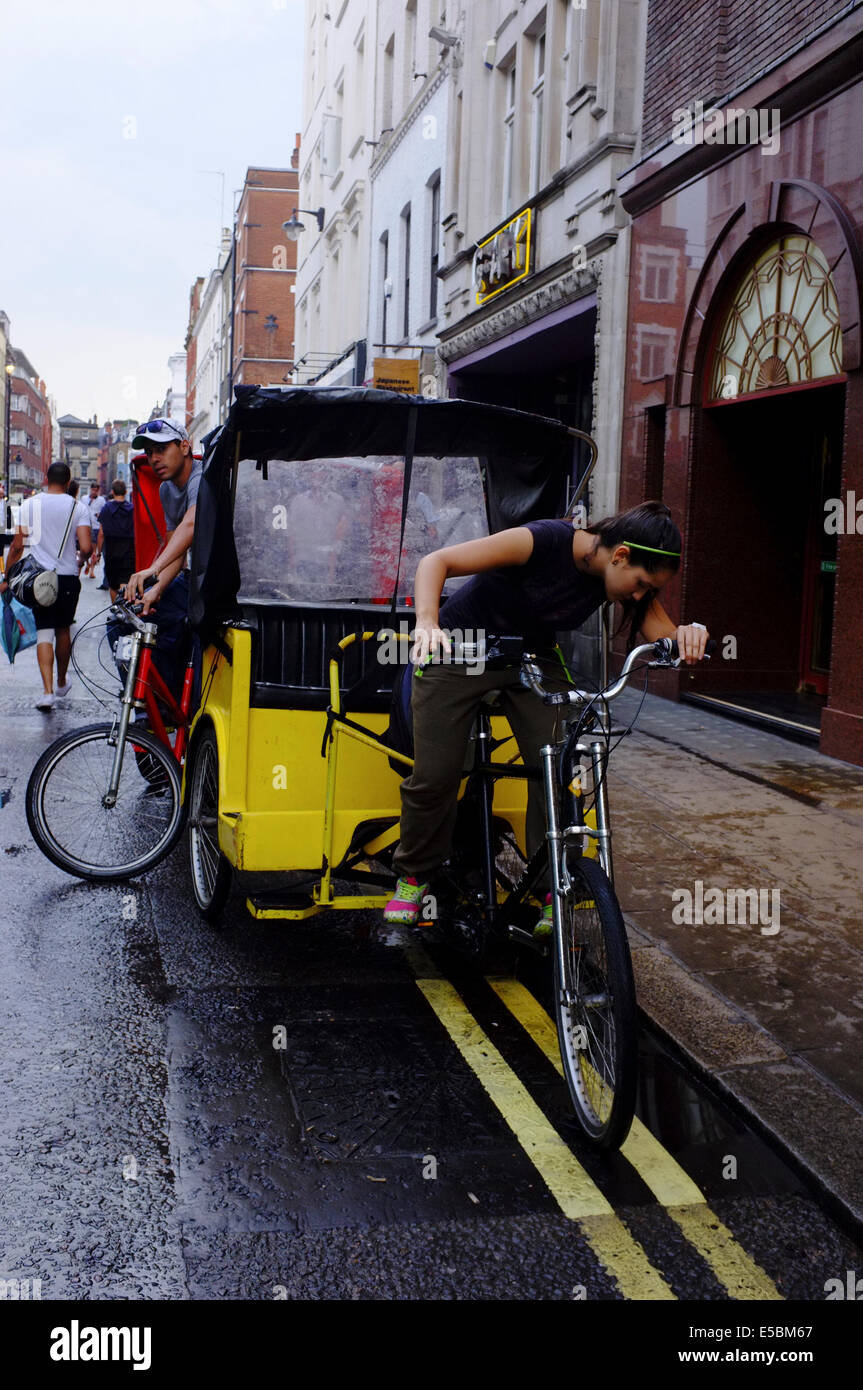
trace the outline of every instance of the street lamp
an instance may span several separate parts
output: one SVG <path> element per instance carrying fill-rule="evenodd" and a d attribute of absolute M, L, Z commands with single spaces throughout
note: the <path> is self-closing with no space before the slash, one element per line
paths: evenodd
<path fill-rule="evenodd" d="M 291 241 L 297 241 L 300 235 L 305 229 L 305 224 L 297 219 L 297 212 L 305 213 L 316 218 L 319 232 L 323 230 L 325 211 L 322 206 L 316 210 L 302 209 L 293 209 L 289 220 L 282 224 L 286 238 Z"/>

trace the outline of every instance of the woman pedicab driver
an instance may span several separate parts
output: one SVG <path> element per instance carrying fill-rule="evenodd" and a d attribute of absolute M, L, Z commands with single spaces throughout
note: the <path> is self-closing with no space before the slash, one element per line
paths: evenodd
<path fill-rule="evenodd" d="M 430 876 L 449 856 L 456 818 L 458 793 L 470 731 L 479 704 L 493 690 L 500 690 L 502 711 L 507 717 L 525 764 L 538 764 L 540 747 L 552 739 L 557 712 L 520 684 L 519 668 L 481 670 L 433 659 L 451 648 L 446 631 L 522 636 L 527 650 L 554 660 L 559 676 L 543 680 L 548 689 L 561 690 L 567 686 L 555 648 L 555 631 L 578 629 L 605 600 L 622 602 L 632 645 L 640 631 L 647 641 L 676 637 L 681 655 L 689 665 L 702 658 L 709 633 L 700 624 L 676 625 L 658 602 L 657 593 L 680 568 L 681 537 L 666 505 L 648 502 L 578 531 L 566 520 L 543 520 L 431 552 L 419 562 L 415 580 L 416 636 L 410 659 L 415 662 L 412 702 L 415 759 L 412 774 L 401 783 L 401 839 L 393 862 L 400 879 L 384 913 L 385 921 L 413 925 L 418 921 Z M 528 854 L 535 852 L 545 833 L 542 787 L 530 781 L 526 825 Z M 440 608 L 441 591 L 447 578 L 473 576 Z M 537 929 L 548 929 L 551 917 L 550 898 Z"/>

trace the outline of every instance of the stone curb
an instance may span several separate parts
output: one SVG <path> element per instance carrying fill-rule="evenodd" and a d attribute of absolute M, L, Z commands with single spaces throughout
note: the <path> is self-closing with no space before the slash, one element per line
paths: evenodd
<path fill-rule="evenodd" d="M 639 1007 L 651 1026 L 680 1052 L 702 1081 L 772 1143 L 804 1180 L 815 1187 L 832 1212 L 857 1240 L 863 1240 L 863 1114 L 837 1089 L 801 1060 L 793 1056 L 765 1030 L 638 929 L 624 912 L 632 953 Z"/>

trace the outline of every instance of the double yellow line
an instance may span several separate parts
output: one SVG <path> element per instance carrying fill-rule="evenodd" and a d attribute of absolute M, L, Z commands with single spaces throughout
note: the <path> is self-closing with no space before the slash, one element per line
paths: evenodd
<path fill-rule="evenodd" d="M 623 1297 L 632 1300 L 674 1300 L 675 1294 L 549 1121 L 467 1008 L 457 990 L 436 972 L 421 947 L 409 949 L 417 976 L 417 985 L 551 1191 L 563 1213 L 577 1223 L 600 1262 L 614 1279 Z M 740 1300 L 782 1300 L 769 1276 L 741 1247 L 708 1206 L 698 1187 L 637 1118 L 621 1151 L 731 1297 Z M 562 1076 L 556 1028 L 550 1018 L 524 986 L 513 980 L 489 981 L 498 996 Z"/>

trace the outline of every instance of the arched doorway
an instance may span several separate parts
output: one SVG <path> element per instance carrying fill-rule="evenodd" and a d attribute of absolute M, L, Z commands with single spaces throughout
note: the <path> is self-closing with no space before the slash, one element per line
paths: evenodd
<path fill-rule="evenodd" d="M 690 533 L 698 552 L 689 577 L 690 612 L 720 613 L 723 636 L 734 638 L 732 658 L 718 661 L 694 683 L 694 694 L 771 717 L 816 738 L 829 688 L 838 535 L 825 527 L 829 501 L 840 496 L 845 382 L 839 307 L 829 263 L 815 239 L 795 231 L 771 236 L 728 276 L 716 304 L 701 363 L 701 387 L 690 494 Z"/>

